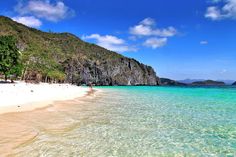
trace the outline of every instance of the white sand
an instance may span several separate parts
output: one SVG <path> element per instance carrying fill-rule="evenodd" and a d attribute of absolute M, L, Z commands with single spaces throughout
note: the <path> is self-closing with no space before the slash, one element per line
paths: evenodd
<path fill-rule="evenodd" d="M 50 84 L 44 83 L 36 84 L 32 84 L 21 82 L 17 82 L 14 84 L 0 84 L 0 113 L 12 112 L 19 111 L 31 110 L 36 108 L 43 107 L 47 106 L 55 101 L 61 101 L 74 99 L 80 97 L 85 96 L 89 90 L 89 88 L 85 87 L 80 87 L 68 84 Z"/>

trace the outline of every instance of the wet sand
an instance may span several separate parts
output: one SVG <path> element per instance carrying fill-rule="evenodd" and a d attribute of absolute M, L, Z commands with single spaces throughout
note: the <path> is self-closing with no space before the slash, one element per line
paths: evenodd
<path fill-rule="evenodd" d="M 77 125 L 71 119 L 71 121 L 65 118 L 66 114 L 70 114 L 70 112 L 78 112 L 86 108 L 86 100 L 91 99 L 95 99 L 95 91 L 90 91 L 86 96 L 78 98 L 73 100 L 63 101 L 58 101 L 46 107 L 38 109 L 32 110 L 34 111 L 18 112 L 0 114 L 0 157 L 4 156 L 21 156 L 17 150 L 25 145 L 29 145 L 37 139 L 39 135 L 45 132 L 52 134 L 62 134 L 72 129 Z"/>

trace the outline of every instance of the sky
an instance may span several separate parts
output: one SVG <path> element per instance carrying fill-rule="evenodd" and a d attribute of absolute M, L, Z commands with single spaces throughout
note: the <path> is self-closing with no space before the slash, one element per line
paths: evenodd
<path fill-rule="evenodd" d="M 76 35 L 85 41 L 97 44 L 110 50 L 115 51 L 125 56 L 133 58 L 154 68 L 158 76 L 179 80 L 190 78 L 195 79 L 236 80 L 236 0 L 179 0 L 177 1 L 171 0 L 81 0 L 71 1 L 73 0 L 10 0 L 6 1 L 0 0 L 0 14 L 11 18 L 16 21 L 43 31 L 62 32 L 68 32 Z"/>

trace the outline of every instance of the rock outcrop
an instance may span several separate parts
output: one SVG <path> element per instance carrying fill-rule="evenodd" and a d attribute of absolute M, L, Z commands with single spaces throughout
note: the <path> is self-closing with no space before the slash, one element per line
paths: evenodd
<path fill-rule="evenodd" d="M 231 85 L 236 86 L 236 82 L 235 82 Z"/>
<path fill-rule="evenodd" d="M 70 82 L 74 83 L 89 84 L 87 83 L 92 82 L 98 85 L 157 85 L 159 84 L 159 80 L 154 70 L 149 66 L 144 65 L 133 59 L 131 59 L 124 57 L 122 57 L 118 59 L 114 58 L 110 60 L 98 61 L 91 61 L 87 60 L 87 61 L 70 60 L 70 59 L 63 64 L 65 67 L 65 71 L 67 75 L 67 80 Z"/>

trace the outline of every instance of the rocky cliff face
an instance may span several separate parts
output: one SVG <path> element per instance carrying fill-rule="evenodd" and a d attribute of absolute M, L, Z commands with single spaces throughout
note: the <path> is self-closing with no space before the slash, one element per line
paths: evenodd
<path fill-rule="evenodd" d="M 158 85 L 159 80 L 156 76 L 156 74 L 152 68 L 148 66 L 141 64 L 135 60 L 123 57 L 119 58 L 114 58 L 110 60 L 98 61 L 90 61 L 68 60 L 66 64 L 64 64 L 65 66 L 65 71 L 67 75 L 67 79 L 69 82 L 86 84 L 90 82 L 92 82 L 96 84 L 97 85 Z"/>
<path fill-rule="evenodd" d="M 21 24 L 17 23 L 6 17 L 0 16 L 0 35 L 12 35 L 16 37 L 18 42 L 17 45 L 22 52 L 25 65 L 25 78 L 29 78 L 34 79 L 35 76 L 39 76 L 40 81 L 48 80 L 48 78 L 52 76 L 52 74 L 61 76 L 61 72 L 65 77 L 65 81 L 71 83 L 78 84 L 87 84 L 91 82 L 97 85 L 159 85 L 159 79 L 152 67 L 142 64 L 135 60 L 126 57 L 93 44 L 87 43 L 81 40 L 77 37 L 68 33 L 52 33 L 42 32 L 33 28 L 29 28 Z M 34 76 L 30 75 L 34 73 Z"/>
<path fill-rule="evenodd" d="M 235 82 L 231 85 L 236 86 L 236 82 Z"/>

